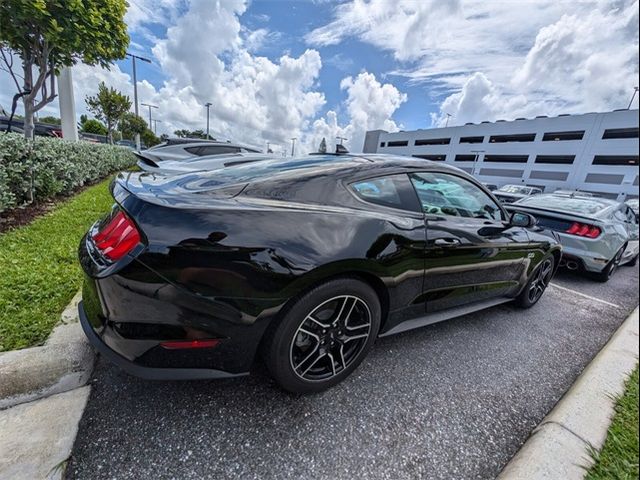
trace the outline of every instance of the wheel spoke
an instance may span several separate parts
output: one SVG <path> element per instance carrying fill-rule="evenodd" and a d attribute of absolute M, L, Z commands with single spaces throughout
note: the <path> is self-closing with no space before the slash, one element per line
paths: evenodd
<path fill-rule="evenodd" d="M 336 375 L 335 362 L 332 354 L 330 353 L 327 354 L 327 355 L 330 360 L 331 364 L 332 372 L 334 376 Z"/>
<path fill-rule="evenodd" d="M 343 343 L 348 343 L 348 342 L 363 338 L 367 338 L 368 337 L 368 333 L 364 334 L 362 334 L 350 336 L 347 336 L 343 341 Z"/>
<path fill-rule="evenodd" d="M 344 345 L 340 345 L 339 354 L 340 352 L 340 358 L 343 370 L 346 369 L 346 364 L 344 356 Z"/>
<path fill-rule="evenodd" d="M 321 322 L 312 316 L 312 314 L 311 314 L 306 317 L 305 321 L 308 320 L 322 327 L 323 328 L 329 328 L 330 326 L 329 324 L 325 324 Z"/>
<path fill-rule="evenodd" d="M 325 357 L 327 355 L 326 353 L 322 353 L 301 373 L 301 376 L 303 376 L 313 367 L 318 363 L 318 361 Z"/>

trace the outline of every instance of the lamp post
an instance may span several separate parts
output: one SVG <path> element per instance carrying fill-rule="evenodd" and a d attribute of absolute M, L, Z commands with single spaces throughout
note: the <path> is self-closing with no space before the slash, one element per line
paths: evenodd
<path fill-rule="evenodd" d="M 337 136 L 336 139 L 339 140 L 340 140 L 340 145 L 343 145 L 343 141 L 348 139 L 345 137 Z"/>
<path fill-rule="evenodd" d="M 295 148 L 295 142 L 297 139 L 298 138 L 295 137 L 291 138 L 292 143 L 291 154 L 292 158 L 294 156 Z"/>
<path fill-rule="evenodd" d="M 209 121 L 210 107 L 212 104 L 211 102 L 207 102 L 204 106 L 206 107 L 207 111 L 206 133 L 206 139 L 209 140 Z"/>
<path fill-rule="evenodd" d="M 153 128 L 154 134 L 157 134 L 157 123 L 162 123 L 162 121 L 157 119 L 153 119 L 154 129 Z"/>
<path fill-rule="evenodd" d="M 137 84 L 136 63 L 136 59 L 140 60 L 147 63 L 152 63 L 150 59 L 132 54 L 127 52 L 126 55 L 132 59 L 132 67 L 134 90 L 134 111 L 136 116 L 139 116 L 138 105 Z M 136 133 L 135 138 L 136 146 L 137 150 L 140 150 L 140 135 Z"/>
<path fill-rule="evenodd" d="M 143 106 L 144 106 L 148 107 L 149 111 L 149 128 L 152 129 L 152 116 L 151 109 L 154 108 L 158 109 L 157 108 L 159 107 L 154 105 L 143 103 L 140 104 Z"/>
<path fill-rule="evenodd" d="M 449 120 L 450 119 L 452 115 L 448 113 L 445 113 L 447 117 L 446 119 L 445 128 L 449 127 L 448 126 Z"/>

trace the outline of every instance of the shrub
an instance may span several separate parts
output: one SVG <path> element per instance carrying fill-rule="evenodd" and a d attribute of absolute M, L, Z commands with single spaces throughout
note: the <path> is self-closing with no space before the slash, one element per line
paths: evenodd
<path fill-rule="evenodd" d="M 33 141 L 27 140 L 20 134 L 4 134 L 0 135 L 0 212 L 32 201 L 42 201 L 60 194 L 68 195 L 87 183 L 92 183 L 114 172 L 126 169 L 135 164 L 136 159 L 131 151 L 122 147 L 84 142 L 70 142 L 55 138 L 37 137 Z"/>

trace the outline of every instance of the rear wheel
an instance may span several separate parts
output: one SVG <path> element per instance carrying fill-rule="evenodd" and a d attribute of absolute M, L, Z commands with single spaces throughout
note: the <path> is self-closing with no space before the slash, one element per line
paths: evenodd
<path fill-rule="evenodd" d="M 271 374 L 281 387 L 293 393 L 310 393 L 322 391 L 341 382 L 360 364 L 375 341 L 380 326 L 381 312 L 379 300 L 374 290 L 366 284 L 358 280 L 345 278 L 330 281 L 313 289 L 295 302 L 271 336 L 265 351 L 265 362 Z"/>
<path fill-rule="evenodd" d="M 308 393 L 319 392 L 338 384 L 352 373 L 364 358 L 376 339 L 380 325 L 381 308 L 378 297 L 373 289 L 359 280 L 345 278 L 330 281 L 313 289 L 295 302 L 273 333 L 267 345 L 265 362 L 270 373 L 282 388 L 294 393 Z"/>
<path fill-rule="evenodd" d="M 554 257 L 550 256 L 542 261 L 531 276 L 526 286 L 516 299 L 516 304 L 523 308 L 529 308 L 536 304 L 540 299 L 548 286 L 552 278 L 555 264 Z"/>
<path fill-rule="evenodd" d="M 621 260 L 624 254 L 626 248 L 625 244 L 616 254 L 613 258 L 601 272 L 591 274 L 591 277 L 597 281 L 604 283 L 609 281 L 617 270 L 620 265 Z"/>

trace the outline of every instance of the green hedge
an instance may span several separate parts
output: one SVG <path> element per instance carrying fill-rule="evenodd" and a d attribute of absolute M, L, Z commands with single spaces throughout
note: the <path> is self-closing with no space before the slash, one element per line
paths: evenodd
<path fill-rule="evenodd" d="M 70 142 L 55 138 L 38 137 L 33 141 L 26 140 L 22 135 L 0 133 L 0 212 L 31 201 L 42 201 L 60 194 L 70 194 L 85 184 L 94 182 L 111 173 L 129 168 L 135 164 L 136 159 L 131 151 L 123 147 L 83 142 Z"/>

